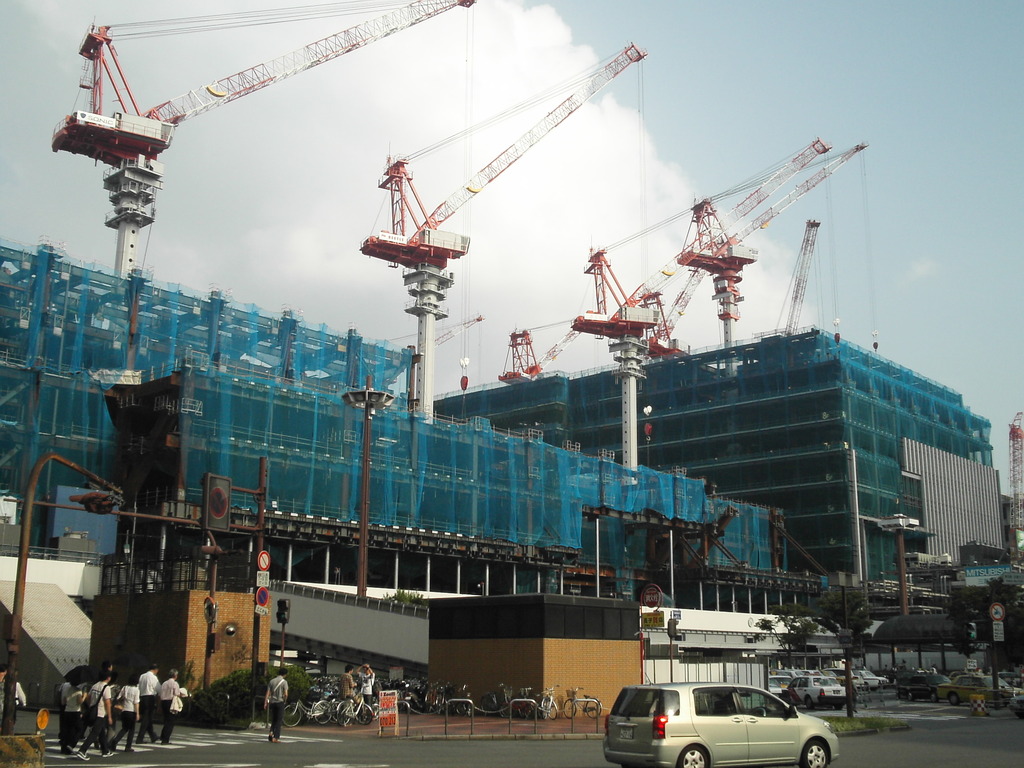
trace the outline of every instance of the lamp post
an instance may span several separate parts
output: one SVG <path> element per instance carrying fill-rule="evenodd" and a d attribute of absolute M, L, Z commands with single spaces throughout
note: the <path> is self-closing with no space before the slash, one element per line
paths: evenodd
<path fill-rule="evenodd" d="M 860 579 L 856 574 L 845 572 L 830 573 L 828 577 L 830 586 L 840 586 L 842 595 L 843 626 L 837 635 L 843 648 L 844 658 L 845 686 L 847 717 L 852 718 L 854 713 L 854 689 L 852 675 L 852 633 L 849 627 L 849 611 L 847 597 L 847 588 L 860 588 Z"/>
<path fill-rule="evenodd" d="M 27 577 L 27 564 L 31 538 L 31 531 L 37 485 L 45 465 L 51 461 L 55 461 L 83 475 L 96 486 L 107 489 L 109 493 L 91 492 L 80 497 L 83 504 L 89 512 L 108 513 L 121 503 L 121 490 L 105 479 L 53 452 L 41 455 L 31 470 L 27 482 L 21 520 L 21 533 L 14 594 L 7 640 L 8 662 L 8 673 L 4 680 L 4 714 L 0 731 L 5 736 L 14 734 L 15 696 L 18 673 L 18 666 Z"/>
<path fill-rule="evenodd" d="M 395 398 L 389 393 L 372 389 L 372 376 L 367 375 L 365 389 L 346 392 L 342 396 L 345 403 L 350 406 L 363 409 L 364 415 L 363 444 L 361 463 L 361 477 L 357 579 L 357 596 L 366 598 L 367 578 L 370 473 L 371 463 L 370 451 L 372 442 L 371 436 L 373 415 L 378 408 L 383 409 L 389 406 Z"/>
<path fill-rule="evenodd" d="M 892 517 L 879 519 L 879 526 L 885 530 L 894 531 L 896 535 L 897 555 L 897 568 L 899 579 L 900 611 L 901 615 L 909 615 L 909 604 L 905 552 L 905 530 L 917 528 L 920 524 L 918 520 L 902 514 L 898 514 Z"/>

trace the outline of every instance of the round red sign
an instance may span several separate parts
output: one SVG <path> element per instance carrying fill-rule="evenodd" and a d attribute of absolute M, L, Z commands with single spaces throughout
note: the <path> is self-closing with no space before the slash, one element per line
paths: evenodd
<path fill-rule="evenodd" d="M 269 569 L 271 560 L 269 551 L 262 550 L 258 553 L 257 560 L 257 566 L 260 571 L 265 571 Z"/>
<path fill-rule="evenodd" d="M 265 607 L 269 605 L 271 597 L 268 589 L 264 587 L 257 588 L 255 595 L 255 600 L 257 605 Z"/>
<path fill-rule="evenodd" d="M 641 601 L 644 606 L 652 609 L 661 607 L 663 599 L 663 593 L 660 587 L 655 584 L 648 584 L 643 590 L 641 596 Z"/>

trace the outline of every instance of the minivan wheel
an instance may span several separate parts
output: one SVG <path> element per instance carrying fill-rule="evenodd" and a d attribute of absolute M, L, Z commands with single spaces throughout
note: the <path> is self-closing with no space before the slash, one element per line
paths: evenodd
<path fill-rule="evenodd" d="M 698 745 L 688 745 L 681 753 L 677 762 L 677 768 L 709 768 L 710 764 L 710 759 L 708 754 L 704 748 Z"/>
<path fill-rule="evenodd" d="M 809 709 L 814 709 L 815 705 L 813 700 L 809 695 L 804 697 L 804 702 L 805 706 Z"/>
<path fill-rule="evenodd" d="M 829 764 L 829 755 L 828 750 L 824 742 L 819 739 L 811 739 L 804 747 L 801 755 L 800 764 L 800 768 L 826 768 Z"/>

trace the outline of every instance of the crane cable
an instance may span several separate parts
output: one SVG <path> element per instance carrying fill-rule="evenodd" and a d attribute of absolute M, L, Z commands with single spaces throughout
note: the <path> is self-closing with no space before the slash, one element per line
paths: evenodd
<path fill-rule="evenodd" d="M 110 24 L 109 28 L 118 30 L 118 39 L 140 39 L 170 36 L 228 29 L 235 29 L 360 14 L 373 11 L 390 11 L 409 4 L 405 2 L 382 2 L 378 0 L 345 0 L 347 1 L 284 8 L 172 18 L 168 19 Z"/>

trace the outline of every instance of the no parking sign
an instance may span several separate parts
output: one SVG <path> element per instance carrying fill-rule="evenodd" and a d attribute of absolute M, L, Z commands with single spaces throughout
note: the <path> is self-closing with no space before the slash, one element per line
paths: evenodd
<path fill-rule="evenodd" d="M 255 613 L 261 616 L 265 616 L 269 615 L 269 605 L 271 600 L 271 596 L 268 589 L 265 587 L 259 587 L 255 593 Z"/>

